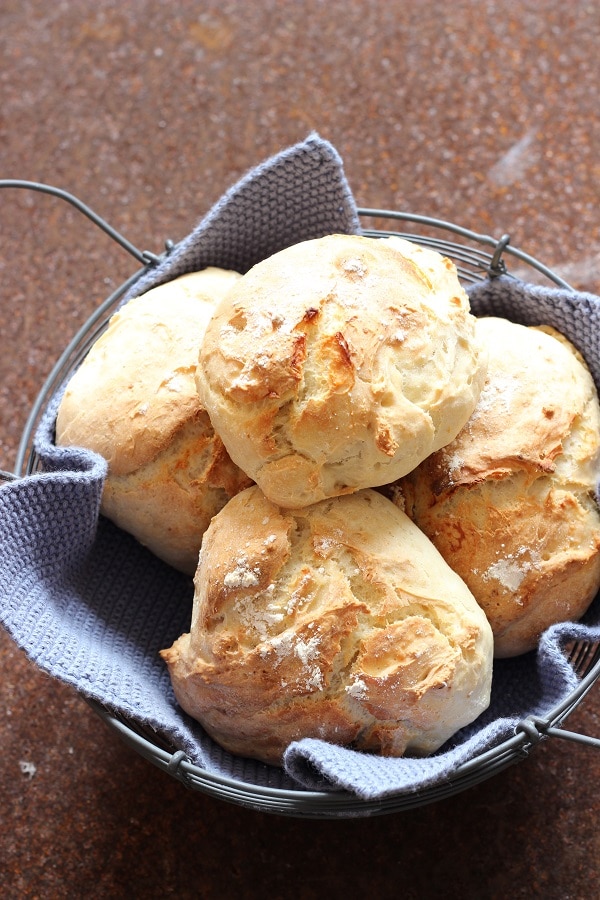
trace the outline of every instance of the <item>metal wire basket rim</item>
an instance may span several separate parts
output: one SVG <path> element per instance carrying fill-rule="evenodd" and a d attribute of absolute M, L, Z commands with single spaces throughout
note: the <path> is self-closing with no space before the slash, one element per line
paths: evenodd
<path fill-rule="evenodd" d="M 498 239 L 491 236 L 473 231 L 450 221 L 408 212 L 359 207 L 358 214 L 363 217 L 386 218 L 440 228 L 461 236 L 480 244 L 489 246 L 499 250 L 503 253 L 512 255 L 534 268 L 558 285 L 568 290 L 573 290 L 572 286 L 551 269 L 529 254 L 512 245 L 508 234 L 504 234 Z"/>
<path fill-rule="evenodd" d="M 515 725 L 514 734 L 488 750 L 459 765 L 447 778 L 447 782 L 453 783 L 482 768 L 487 762 L 493 762 L 517 751 L 519 756 L 526 756 L 535 745 L 547 737 L 561 738 L 600 749 L 600 739 L 555 727 L 578 705 L 600 676 L 600 660 L 599 658 L 565 700 L 552 709 L 545 717 L 528 716 Z M 136 731 L 127 723 L 98 703 L 90 701 L 100 716 L 115 727 L 142 751 L 157 757 L 167 769 L 175 760 L 177 773 L 193 776 L 231 788 L 249 796 L 256 794 L 281 799 L 300 799 L 330 804 L 336 807 L 356 804 L 358 798 L 352 793 L 285 789 L 252 784 L 217 773 L 211 772 L 191 762 L 183 751 L 170 752 L 158 747 Z M 384 803 L 393 805 L 399 801 L 396 795 L 371 801 L 377 805 Z M 508 757 L 506 764 L 517 760 Z M 414 792 L 423 799 L 422 794 Z M 179 778 L 186 783 L 186 778 Z"/>
<path fill-rule="evenodd" d="M 512 245 L 508 233 L 498 238 L 471 230 L 447 220 L 404 211 L 366 207 L 357 207 L 358 217 L 385 218 L 416 223 L 442 229 L 461 236 L 480 244 L 493 247 L 497 253 L 492 256 L 492 267 L 498 262 L 502 253 L 511 254 L 546 276 L 556 284 L 570 290 L 574 289 L 555 272 L 533 256 Z M 146 266 L 153 266 L 160 262 L 164 254 L 158 255 L 147 250 L 140 250 L 85 203 L 73 194 L 61 188 L 41 182 L 13 179 L 0 179 L 0 188 L 11 188 L 31 190 L 55 196 L 71 204 L 135 258 L 139 262 Z M 168 239 L 164 242 L 169 253 L 175 244 Z"/>
<path fill-rule="evenodd" d="M 183 751 L 170 754 L 133 730 L 128 724 L 101 706 L 92 702 L 92 707 L 109 726 L 115 728 L 125 742 L 134 747 L 139 754 L 192 789 L 200 787 L 214 796 L 259 808 L 264 811 L 286 812 L 319 818 L 326 812 L 341 814 L 345 811 L 360 815 L 381 814 L 433 802 L 447 796 L 449 785 L 456 783 L 460 776 L 465 788 L 488 778 L 491 774 L 480 766 L 458 770 L 449 781 L 411 791 L 407 794 L 391 793 L 377 798 L 362 798 L 348 791 L 333 792 L 278 788 L 246 782 L 206 770 L 191 763 Z M 514 754 L 523 742 L 523 735 L 516 734 L 501 744 L 501 753 L 494 752 L 494 774 L 517 762 L 525 753 Z"/>

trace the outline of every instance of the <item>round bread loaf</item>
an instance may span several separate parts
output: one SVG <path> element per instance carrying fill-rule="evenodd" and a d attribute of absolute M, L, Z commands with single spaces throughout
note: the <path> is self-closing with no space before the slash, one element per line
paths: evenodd
<path fill-rule="evenodd" d="M 460 284 L 453 263 L 435 252 L 399 238 L 381 239 L 344 235 L 333 235 L 294 245 L 262 261 L 245 274 L 224 299 L 208 327 L 197 372 L 198 391 L 230 455 L 275 503 L 292 509 L 330 497 L 389 482 L 411 470 L 429 454 L 453 439 L 471 415 L 483 384 L 486 361 L 476 338 L 467 296 Z"/>
<path fill-rule="evenodd" d="M 101 511 L 169 564 L 193 575 L 203 534 L 211 518 L 232 495 L 252 481 L 231 461 L 200 402 L 195 385 L 195 372 L 200 345 L 213 309 L 240 276 L 234 272 L 213 268 L 185 275 L 131 300 L 112 316 L 107 327 L 70 380 L 59 407 L 56 425 L 56 442 L 60 445 L 76 445 L 95 451 L 109 462 L 103 494 Z"/>
<path fill-rule="evenodd" d="M 308 736 L 387 755 L 431 753 L 484 710 L 489 702 L 492 668 L 492 636 L 487 619 L 460 578 L 450 570 L 429 540 L 396 506 L 378 492 L 368 489 L 292 511 L 276 506 L 255 485 L 235 496 L 213 520 L 205 535 L 196 576 L 191 630 L 161 654 L 167 663 L 177 701 L 224 749 L 278 765 L 289 743 Z"/>
<path fill-rule="evenodd" d="M 599 476 L 600 413 L 595 385 L 582 358 L 566 339 L 551 329 L 526 327 L 492 316 L 478 320 L 477 331 L 489 348 L 488 377 L 475 412 L 457 438 L 400 481 L 399 501 L 416 524 L 429 536 L 447 562 L 465 581 L 487 615 L 494 633 L 496 657 L 513 656 L 534 649 L 543 630 L 555 622 L 580 618 L 600 587 L 600 515 L 594 495 Z"/>

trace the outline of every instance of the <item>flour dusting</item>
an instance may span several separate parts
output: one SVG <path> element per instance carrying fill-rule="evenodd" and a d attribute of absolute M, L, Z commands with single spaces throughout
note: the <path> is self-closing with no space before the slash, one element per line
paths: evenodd
<path fill-rule="evenodd" d="M 512 401 L 518 386 L 516 379 L 510 376 L 496 376 L 485 384 L 480 395 L 478 402 L 470 420 L 472 422 L 483 416 L 494 414 L 506 414 L 510 413 Z"/>
<path fill-rule="evenodd" d="M 517 592 L 526 576 L 531 571 L 539 567 L 539 558 L 537 554 L 530 552 L 530 548 L 521 547 L 517 551 L 508 554 L 491 565 L 482 576 L 484 582 L 492 578 L 510 591 Z M 525 558 L 529 554 L 529 559 Z"/>
<path fill-rule="evenodd" d="M 367 270 L 362 260 L 355 258 L 348 258 L 343 261 L 342 266 L 343 270 L 349 274 L 356 275 L 362 278 L 367 274 Z"/>
<path fill-rule="evenodd" d="M 235 568 L 225 574 L 223 582 L 225 587 L 229 589 L 236 589 L 257 586 L 259 582 L 259 572 L 258 567 L 251 568 L 246 557 L 242 555 L 235 560 Z"/>
<path fill-rule="evenodd" d="M 266 641 L 260 650 L 260 654 L 264 659 L 274 653 L 278 664 L 292 656 L 299 660 L 302 666 L 298 681 L 305 690 L 318 690 L 322 688 L 324 683 L 324 676 L 317 662 L 321 640 L 320 635 L 315 635 L 307 640 L 300 638 L 293 632 L 288 631 L 273 637 Z"/>
<path fill-rule="evenodd" d="M 345 687 L 345 691 L 352 697 L 358 700 L 365 699 L 367 692 L 367 686 L 363 679 L 355 676 L 353 682 Z"/>

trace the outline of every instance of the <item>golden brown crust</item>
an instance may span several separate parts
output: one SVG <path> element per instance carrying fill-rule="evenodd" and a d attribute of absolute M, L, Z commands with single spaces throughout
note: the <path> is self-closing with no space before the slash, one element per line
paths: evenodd
<path fill-rule="evenodd" d="M 190 574 L 194 573 L 203 532 L 212 517 L 235 492 L 250 485 L 250 479 L 231 461 L 199 400 L 195 384 L 195 368 L 204 332 L 217 303 L 241 276 L 221 269 L 208 269 L 180 277 L 132 300 L 112 317 L 107 327 L 69 383 L 57 414 L 56 444 L 82 446 L 101 454 L 109 464 L 102 501 L 102 513 L 140 540 L 164 561 Z"/>
<path fill-rule="evenodd" d="M 170 441 L 172 434 L 201 407 L 195 385 L 195 372 L 200 345 L 210 318 L 218 302 L 240 277 L 237 273 L 212 268 L 180 277 L 130 301 L 111 317 L 108 327 L 91 348 L 84 362 L 71 378 L 60 405 L 56 426 L 56 441 L 62 445 L 82 445 L 100 454 L 109 464 L 112 473 L 119 475 L 131 473 L 152 460 Z"/>
<path fill-rule="evenodd" d="M 431 752 L 488 706 L 491 680 L 492 637 L 487 620 L 461 580 L 447 567 L 431 543 L 395 506 L 375 491 L 366 490 L 291 512 L 275 505 L 255 486 L 235 496 L 211 522 L 200 554 L 191 630 L 161 654 L 168 664 L 177 700 L 226 750 L 278 764 L 291 741 L 310 736 L 391 755 Z"/>
<path fill-rule="evenodd" d="M 581 617 L 600 586 L 600 515 L 594 498 L 600 449 L 600 411 L 594 384 L 578 353 L 563 337 L 548 329 L 526 328 L 495 317 L 478 321 L 478 330 L 490 348 L 488 378 L 474 414 L 455 440 L 431 457 L 400 482 L 402 507 L 432 540 L 448 563 L 461 575 L 485 611 L 494 631 L 496 656 L 513 656 L 534 648 L 542 631 L 552 623 Z"/>
<path fill-rule="evenodd" d="M 146 465 L 127 475 L 107 475 L 102 498 L 102 512 L 117 525 L 132 534 L 165 562 L 190 575 L 195 574 L 202 537 L 212 518 L 234 494 L 250 485 L 251 481 L 229 458 L 205 411 L 200 410 L 187 419 L 173 435 L 167 447 Z"/>
<path fill-rule="evenodd" d="M 359 236 L 334 235 L 292 246 L 257 265 L 239 281 L 218 309 L 207 330 L 197 373 L 199 394 L 231 456 L 274 502 L 292 508 L 395 479 L 456 435 L 474 408 L 485 374 L 485 358 L 474 336 L 474 319 L 452 263 L 437 254 L 400 239 L 377 240 Z"/>

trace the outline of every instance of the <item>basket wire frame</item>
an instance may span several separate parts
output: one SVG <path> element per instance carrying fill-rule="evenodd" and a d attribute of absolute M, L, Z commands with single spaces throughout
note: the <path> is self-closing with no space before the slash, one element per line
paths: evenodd
<path fill-rule="evenodd" d="M 560 728 L 563 722 L 581 702 L 600 676 L 600 643 L 578 640 L 565 649 L 566 657 L 579 680 L 577 687 L 543 719 L 529 715 L 517 725 L 512 736 L 458 766 L 454 772 L 441 783 L 409 793 L 365 801 L 350 793 L 291 790 L 252 784 L 210 772 L 192 763 L 183 752 L 159 744 L 154 733 L 146 733 L 136 724 L 91 701 L 87 701 L 99 716 L 134 751 L 190 789 L 200 791 L 222 800 L 259 811 L 304 818 L 333 818 L 382 815 L 432 803 L 465 790 L 493 776 L 527 756 L 538 743 L 549 737 L 560 738 L 600 749 L 600 739 Z M 35 401 L 24 427 L 13 472 L 0 471 L 0 484 L 37 472 L 41 466 L 32 444 L 38 423 L 51 398 L 62 386 L 106 327 L 113 312 L 132 285 L 149 269 L 157 265 L 173 248 L 173 241 L 166 240 L 163 254 L 139 250 L 78 198 L 63 190 L 47 184 L 0 178 L 0 188 L 21 188 L 46 193 L 70 203 L 142 265 L 97 308 L 74 336 L 52 368 Z M 376 238 L 399 236 L 431 248 L 453 259 L 462 282 L 472 283 L 508 273 L 506 257 L 511 256 L 539 273 L 555 285 L 571 291 L 572 287 L 557 274 L 533 257 L 512 245 L 508 234 L 496 239 L 443 220 L 410 213 L 359 207 L 360 220 L 383 222 L 385 227 L 362 227 L 362 234 Z M 412 229 L 404 232 L 392 227 L 398 223 L 406 223 Z M 461 242 L 442 237 L 445 231 Z"/>

